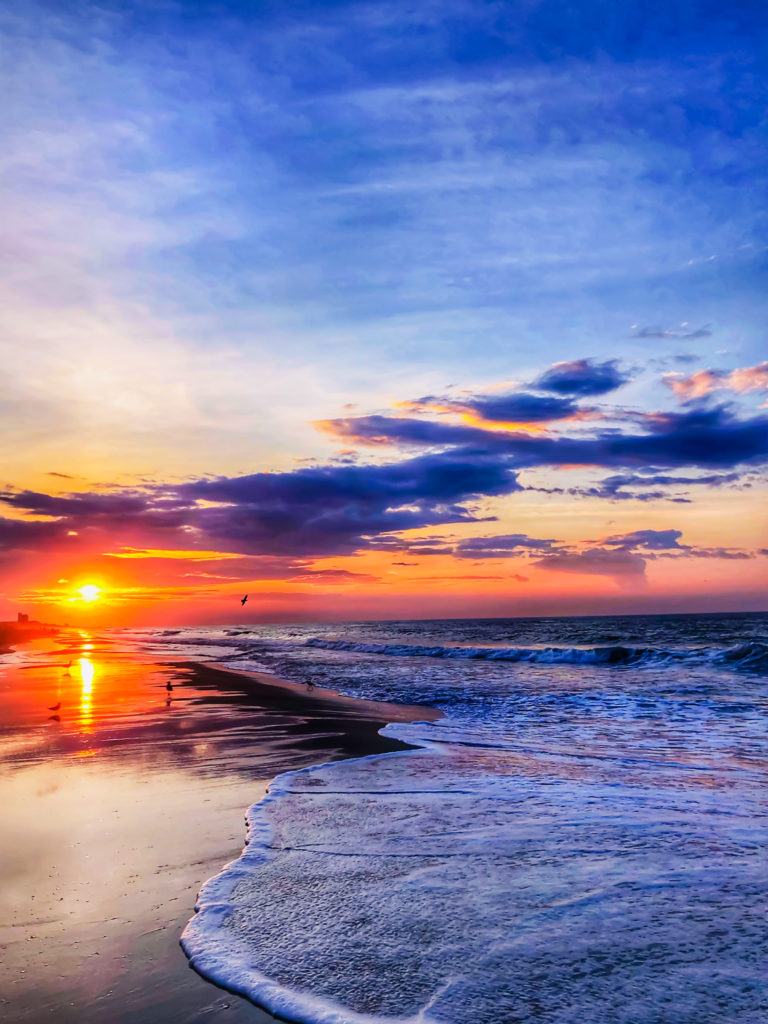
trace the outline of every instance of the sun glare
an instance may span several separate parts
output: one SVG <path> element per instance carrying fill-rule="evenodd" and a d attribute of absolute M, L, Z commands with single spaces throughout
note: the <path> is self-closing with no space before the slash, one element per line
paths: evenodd
<path fill-rule="evenodd" d="M 78 591 L 84 601 L 88 602 L 92 602 L 98 599 L 101 592 L 100 588 L 92 584 L 88 584 L 78 588 Z"/>

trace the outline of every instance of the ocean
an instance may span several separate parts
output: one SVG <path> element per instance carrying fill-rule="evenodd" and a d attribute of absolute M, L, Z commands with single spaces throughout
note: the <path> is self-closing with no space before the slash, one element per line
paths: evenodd
<path fill-rule="evenodd" d="M 154 653 L 209 660 L 373 700 L 430 705 L 444 713 L 438 721 L 389 724 L 384 731 L 410 745 L 401 751 L 289 772 L 274 780 L 268 797 L 248 811 L 249 842 L 242 856 L 206 885 L 182 942 L 197 970 L 288 1019 L 319 1024 L 409 1021 L 413 1024 L 673 1024 L 764 1024 L 768 1018 L 768 692 L 768 613 L 751 614 L 463 620 L 200 628 L 132 631 L 125 636 Z"/>

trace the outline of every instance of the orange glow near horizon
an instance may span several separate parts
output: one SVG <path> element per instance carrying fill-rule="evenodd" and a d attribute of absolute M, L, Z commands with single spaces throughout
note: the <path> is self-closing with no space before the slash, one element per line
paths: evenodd
<path fill-rule="evenodd" d="M 18 566 L 6 579 L 0 619 L 14 619 L 18 610 L 44 622 L 69 622 L 76 628 L 255 621 L 332 620 L 491 616 L 538 614 L 610 614 L 619 603 L 623 609 L 680 608 L 694 610 L 720 604 L 725 611 L 763 604 L 768 560 L 758 552 L 763 545 L 764 489 L 751 491 L 723 492 L 685 507 L 686 523 L 668 503 L 647 503 L 639 513 L 630 502 L 608 504 L 588 498 L 575 502 L 567 494 L 542 497 L 534 490 L 484 502 L 479 512 L 497 519 L 406 531 L 399 546 L 312 558 L 291 558 L 204 548 L 180 549 L 177 535 L 168 549 L 140 543 L 138 532 L 126 545 L 98 538 L 98 546 L 74 552 L 62 543 L 45 551 L 45 560 Z M 531 537 L 554 538 L 578 551 L 600 543 L 600 539 L 640 529 L 666 530 L 683 527 L 682 543 L 693 548 L 737 548 L 747 552 L 739 557 L 662 557 L 647 551 L 645 572 L 633 575 L 581 574 L 537 564 L 537 555 L 524 549 L 507 558 L 455 557 L 451 551 L 464 539 L 497 534 L 524 534 Z M 243 609 L 240 598 L 248 591 L 252 597 Z"/>

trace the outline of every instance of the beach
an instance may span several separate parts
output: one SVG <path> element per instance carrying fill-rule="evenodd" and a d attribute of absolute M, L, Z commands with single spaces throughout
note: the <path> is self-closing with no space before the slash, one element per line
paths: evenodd
<path fill-rule="evenodd" d="M 239 854 L 245 838 L 244 811 L 265 794 L 269 781 L 281 772 L 327 761 L 403 748 L 402 742 L 377 735 L 386 721 L 429 717 L 427 709 L 393 708 L 248 673 L 177 660 L 164 664 L 114 640 L 72 633 L 29 643 L 0 661 L 2 831 L 0 905 L 0 1017 L 11 1024 L 48 1020 L 86 1024 L 186 1024 L 221 1021 L 261 1024 L 275 1019 L 246 1000 L 213 986 L 191 970 L 178 941 L 203 883 Z"/>
<path fill-rule="evenodd" d="M 211 626 L 79 632 L 32 641 L 0 662 L 1 836 L 2 1020 L 34 1024 L 42 1020 L 104 1024 L 266 1023 L 272 1015 L 304 1024 L 353 1024 L 419 1020 L 427 1024 L 495 1024 L 536 1019 L 545 1024 L 719 1024 L 724 1020 L 763 1024 L 768 1006 L 764 920 L 768 834 L 766 810 L 766 614 Z"/>

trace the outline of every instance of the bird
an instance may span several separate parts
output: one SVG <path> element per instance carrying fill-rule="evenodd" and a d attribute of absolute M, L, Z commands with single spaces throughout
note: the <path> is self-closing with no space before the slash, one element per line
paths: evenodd
<path fill-rule="evenodd" d="M 244 606 L 248 599 L 248 594 L 246 594 L 241 600 L 241 606 Z"/>
<path fill-rule="evenodd" d="M 61 701 L 59 701 L 56 705 L 52 706 L 51 706 L 47 709 L 53 711 L 58 711 L 61 707 Z"/>
<path fill-rule="evenodd" d="M 173 686 L 171 682 L 167 681 L 165 685 L 166 690 L 169 692 L 173 690 Z"/>

